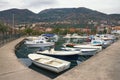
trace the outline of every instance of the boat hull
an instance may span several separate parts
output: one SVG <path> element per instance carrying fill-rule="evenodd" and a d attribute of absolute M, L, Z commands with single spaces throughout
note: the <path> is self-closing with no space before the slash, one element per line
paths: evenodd
<path fill-rule="evenodd" d="M 52 46 L 55 44 L 53 43 L 43 43 L 41 44 L 24 44 L 28 47 L 41 47 Z"/>
<path fill-rule="evenodd" d="M 47 56 L 35 54 L 29 54 L 28 57 L 32 60 L 33 64 L 34 64 L 39 67 L 52 71 L 58 73 L 63 71 L 69 68 L 70 66 L 70 62 L 62 60 L 55 58 Z M 51 62 L 57 62 L 60 64 L 56 64 L 54 63 L 52 64 Z"/>
<path fill-rule="evenodd" d="M 33 63 L 34 64 L 39 67 L 44 68 L 42 69 L 46 69 L 53 72 L 58 73 L 59 73 L 69 68 L 71 66 L 69 65 L 64 68 L 61 67 L 61 69 L 59 68 L 48 66 L 44 64 L 38 63 L 34 61 L 32 61 Z"/>
<path fill-rule="evenodd" d="M 37 51 L 38 55 L 39 54 L 50 56 L 61 59 L 69 61 L 72 60 L 78 60 L 79 54 L 81 54 L 81 51 L 56 51 L 52 50 L 54 51 L 44 50 L 46 51 Z"/>
<path fill-rule="evenodd" d="M 61 55 L 63 56 L 59 55 L 53 55 L 43 54 L 45 55 L 57 58 L 64 60 L 70 61 L 74 60 L 78 60 L 79 56 L 78 54 L 72 55 L 63 55 L 65 56 Z"/>
<path fill-rule="evenodd" d="M 66 48 L 61 48 L 62 50 L 69 51 L 73 51 L 80 50 L 82 52 L 78 55 L 95 55 L 97 53 L 98 49 L 84 49 L 76 48 L 64 47 Z"/>

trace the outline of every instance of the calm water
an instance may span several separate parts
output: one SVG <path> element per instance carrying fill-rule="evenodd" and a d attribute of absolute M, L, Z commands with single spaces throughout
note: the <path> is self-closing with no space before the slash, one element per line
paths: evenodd
<path fill-rule="evenodd" d="M 18 58 L 23 64 L 24 65 L 25 65 L 30 68 L 46 76 L 51 78 L 52 79 L 53 79 L 58 76 L 67 71 L 71 69 L 79 64 L 84 61 L 91 57 L 92 56 L 79 56 L 78 60 L 74 60 L 70 61 L 71 63 L 71 65 L 69 69 L 60 73 L 55 73 L 42 68 L 35 66 L 37 65 L 32 64 L 31 60 L 27 57 L 28 55 L 29 54 L 37 51 L 38 50 L 40 49 L 38 48 L 28 48 L 23 44 L 19 46 L 20 47 L 16 49 L 16 55 Z M 59 50 L 62 45 L 61 45 L 64 41 L 63 40 L 59 40 L 56 44 L 55 46 L 55 50 Z"/>

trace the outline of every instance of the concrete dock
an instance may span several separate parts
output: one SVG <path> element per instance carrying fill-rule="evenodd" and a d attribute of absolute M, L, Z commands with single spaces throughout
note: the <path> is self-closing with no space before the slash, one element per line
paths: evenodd
<path fill-rule="evenodd" d="M 64 73 L 53 80 L 120 80 L 120 40 L 118 40 L 118 41 L 114 43 L 110 46 L 101 52 L 92 57 L 79 65 L 70 70 L 65 73 Z M 19 42 L 23 40 L 23 38 L 22 38 L 15 40 L 1 47 L 0 48 L 0 80 L 51 80 L 50 78 L 31 69 L 30 69 L 22 64 L 17 58 L 14 51 L 15 47 Z"/>
<path fill-rule="evenodd" d="M 0 49 L 0 80 L 49 80 L 51 79 L 37 72 L 32 70 L 33 69 L 30 69 L 22 64 L 17 58 L 14 51 L 15 49 L 16 44 L 17 44 L 24 39 L 22 38 L 15 40 L 9 43 L 8 43 L 2 47 Z"/>

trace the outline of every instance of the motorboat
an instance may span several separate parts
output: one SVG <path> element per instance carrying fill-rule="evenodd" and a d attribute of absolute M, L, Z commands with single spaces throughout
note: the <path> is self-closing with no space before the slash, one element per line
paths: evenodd
<path fill-rule="evenodd" d="M 73 47 L 63 47 L 60 49 L 67 51 L 76 51 L 80 50 L 82 52 L 78 55 L 95 55 L 98 51 L 98 49 L 85 49 L 87 48 L 82 49 Z"/>
<path fill-rule="evenodd" d="M 97 49 L 98 51 L 98 52 L 102 50 L 102 46 L 94 46 L 90 44 L 83 45 L 79 44 L 74 46 L 75 48 L 86 49 Z"/>
<path fill-rule="evenodd" d="M 39 40 L 43 40 L 48 41 L 44 36 L 29 36 L 25 38 L 26 41 Z"/>
<path fill-rule="evenodd" d="M 59 36 L 55 34 L 42 34 L 40 35 L 48 39 L 52 42 L 57 42 L 59 38 Z"/>
<path fill-rule="evenodd" d="M 103 46 L 104 44 L 104 40 L 91 40 L 91 43 L 90 44 L 94 46 Z"/>
<path fill-rule="evenodd" d="M 69 43 L 65 43 L 64 42 L 63 47 L 76 48 L 85 49 L 83 50 L 88 49 L 86 50 L 90 49 L 88 50 L 93 49 L 97 49 L 98 52 L 102 50 L 102 46 L 98 45 L 100 46 L 96 46 L 90 43 L 88 44 L 79 44 Z"/>
<path fill-rule="evenodd" d="M 29 36 L 24 39 L 26 40 L 35 40 L 39 38 L 35 36 L 34 36 Z"/>
<path fill-rule="evenodd" d="M 38 40 L 27 41 L 26 40 L 24 44 L 28 47 L 39 47 L 52 46 L 56 43 L 52 42 L 48 42 L 44 40 L 40 39 Z"/>
<path fill-rule="evenodd" d="M 102 46 L 104 48 L 108 47 L 109 45 L 113 43 L 113 41 L 109 39 L 105 39 L 103 40 L 97 39 L 99 40 L 91 40 L 91 45 L 96 46 Z"/>
<path fill-rule="evenodd" d="M 63 71 L 69 68 L 71 63 L 67 61 L 55 58 L 43 55 L 37 54 L 29 54 L 28 57 L 32 60 L 33 64 L 37 65 L 39 67 L 52 71 L 58 73 Z"/>
<path fill-rule="evenodd" d="M 50 56 L 62 59 L 67 60 L 77 60 L 79 56 L 79 54 L 82 52 L 80 50 L 76 51 L 61 51 L 63 50 L 60 51 L 54 50 L 54 48 L 53 48 L 49 50 L 39 51 L 36 52 L 39 54 L 41 54 Z"/>

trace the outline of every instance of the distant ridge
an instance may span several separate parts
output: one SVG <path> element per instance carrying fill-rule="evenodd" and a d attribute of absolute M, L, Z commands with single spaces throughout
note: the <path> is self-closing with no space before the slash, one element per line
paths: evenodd
<path fill-rule="evenodd" d="M 93 20 L 91 19 L 96 20 L 107 19 L 108 17 L 108 15 L 97 11 L 92 10 L 87 8 L 82 7 L 80 8 L 67 8 L 53 9 L 49 9 L 41 11 L 38 15 L 40 16 L 40 20 L 47 21 L 62 21 L 67 20 L 72 21 L 85 20 L 86 18 L 86 20 L 90 19 Z"/>
<path fill-rule="evenodd" d="M 11 23 L 13 16 L 14 14 L 15 18 L 15 21 L 18 23 L 31 22 L 35 21 L 34 20 L 34 17 L 37 15 L 31 11 L 27 9 L 19 9 L 13 8 L 15 9 L 3 10 L 5 11 L 0 11 L 0 20 L 2 20 L 6 22 Z"/>
<path fill-rule="evenodd" d="M 44 10 L 38 13 L 39 14 L 34 13 L 31 11 L 27 9 L 12 9 L 1 11 L 0 12 L 0 20 L 10 23 L 12 22 L 12 16 L 14 13 L 16 23 L 25 23 L 40 22 L 49 22 L 64 21 L 74 22 L 77 23 L 75 22 L 80 23 L 87 23 L 89 21 L 93 21 L 91 20 L 95 21 L 100 22 L 98 21 L 105 20 L 110 22 L 113 21 L 120 20 L 120 14 L 108 14 L 110 15 L 103 13 L 97 11 L 82 7 L 78 8 L 64 8 L 48 9 Z"/>

